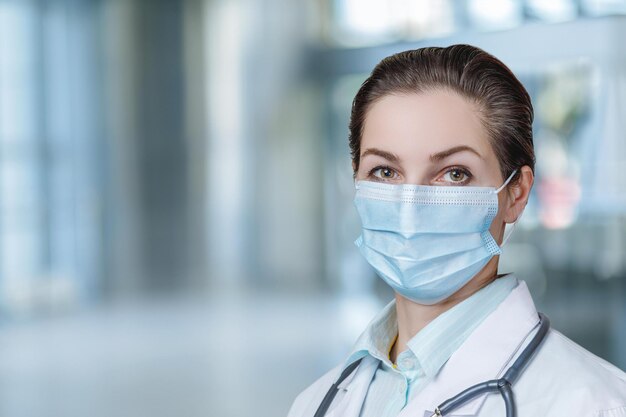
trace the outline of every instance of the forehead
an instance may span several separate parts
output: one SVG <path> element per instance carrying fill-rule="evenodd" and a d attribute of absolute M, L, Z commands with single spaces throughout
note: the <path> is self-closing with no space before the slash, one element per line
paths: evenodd
<path fill-rule="evenodd" d="M 473 147 L 486 157 L 495 157 L 489 141 L 488 134 L 482 123 L 478 105 L 452 91 L 440 89 L 421 93 L 391 94 L 383 97 L 375 102 L 369 109 L 366 116 L 361 143 L 361 150 L 373 147 L 384 149 L 402 156 L 409 153 L 412 159 L 421 155 L 425 157 L 454 146 L 465 145 Z"/>

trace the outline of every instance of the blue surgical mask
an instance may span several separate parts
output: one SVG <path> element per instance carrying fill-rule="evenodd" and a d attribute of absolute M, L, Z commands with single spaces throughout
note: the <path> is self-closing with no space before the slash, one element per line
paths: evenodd
<path fill-rule="evenodd" d="M 450 186 L 430 186 L 357 181 L 354 202 L 362 222 L 362 233 L 355 243 L 367 261 L 372 265 L 383 280 L 401 295 L 417 303 L 431 305 L 447 299 L 472 279 L 494 256 L 503 253 L 490 233 L 489 228 L 498 210 L 498 194 L 508 183 L 516 172 L 515 170 L 500 187 Z"/>

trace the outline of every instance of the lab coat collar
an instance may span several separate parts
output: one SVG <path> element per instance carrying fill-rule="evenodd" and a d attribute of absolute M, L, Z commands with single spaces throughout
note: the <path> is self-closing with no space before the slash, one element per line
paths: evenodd
<path fill-rule="evenodd" d="M 466 299 L 439 315 L 407 342 L 407 346 L 417 358 L 427 378 L 433 378 L 452 355 L 474 331 L 486 317 L 488 317 L 519 283 L 518 279 L 510 273 L 499 277 Z"/>
<path fill-rule="evenodd" d="M 431 416 L 438 405 L 467 388 L 481 382 L 501 377 L 514 357 L 520 353 L 520 349 L 540 320 L 525 281 L 520 281 L 505 300 L 482 322 L 450 358 L 431 382 L 411 400 L 398 416 L 400 417 Z M 488 394 L 484 394 L 453 411 L 450 416 L 465 416 L 476 415 L 480 410 Z"/>

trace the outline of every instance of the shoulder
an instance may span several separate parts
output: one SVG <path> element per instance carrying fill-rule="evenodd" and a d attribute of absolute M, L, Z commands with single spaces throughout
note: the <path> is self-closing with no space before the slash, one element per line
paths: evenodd
<path fill-rule="evenodd" d="M 326 394 L 326 393 L 335 381 L 341 370 L 341 365 L 339 365 L 327 372 L 299 394 L 295 399 L 288 414 L 288 417 L 305 417 L 313 416 L 317 408 Z"/>
<path fill-rule="evenodd" d="M 522 391 L 528 394 L 527 400 L 536 402 L 538 398 L 546 401 L 539 401 L 548 409 L 561 412 L 571 407 L 572 415 L 607 416 L 626 416 L 626 373 L 615 366 L 588 351 L 556 330 L 550 330 L 544 343 L 540 348 L 536 357 L 519 379 L 519 385 L 525 387 Z M 582 410 L 587 410 L 588 414 L 581 413 Z"/>
<path fill-rule="evenodd" d="M 545 353 L 546 359 L 557 366 L 562 370 L 569 369 L 573 376 L 577 376 L 576 381 L 580 380 L 598 383 L 604 380 L 604 384 L 609 384 L 621 390 L 620 392 L 625 396 L 621 398 L 626 400 L 626 373 L 614 365 L 590 352 L 555 329 L 550 331 L 546 340 Z"/>
<path fill-rule="evenodd" d="M 626 381 L 626 373 L 614 365 L 590 352 L 567 337 L 558 331 L 553 329 L 551 332 L 555 351 L 555 353 L 562 352 L 566 352 L 579 359 L 591 369 L 595 369 L 600 368 L 614 375 L 623 381 Z"/>

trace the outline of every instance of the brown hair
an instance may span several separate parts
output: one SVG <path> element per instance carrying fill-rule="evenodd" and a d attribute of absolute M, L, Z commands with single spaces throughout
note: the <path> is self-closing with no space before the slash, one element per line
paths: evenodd
<path fill-rule="evenodd" d="M 395 93 L 416 93 L 441 89 L 448 89 L 477 104 L 481 115 L 482 123 L 488 133 L 492 146 L 500 164 L 502 178 L 508 177 L 514 169 L 527 165 L 534 171 L 535 159 L 533 145 L 532 125 L 534 114 L 530 97 L 526 90 L 506 65 L 493 56 L 479 48 L 469 45 L 458 44 L 447 47 L 429 47 L 401 52 L 383 59 L 373 70 L 370 76 L 362 84 L 353 101 L 349 129 L 349 142 L 353 164 L 357 172 L 360 160 L 360 146 L 365 120 L 368 110 L 376 101 L 384 96 Z M 513 179 L 514 182 L 519 175 L 519 170 Z"/>

